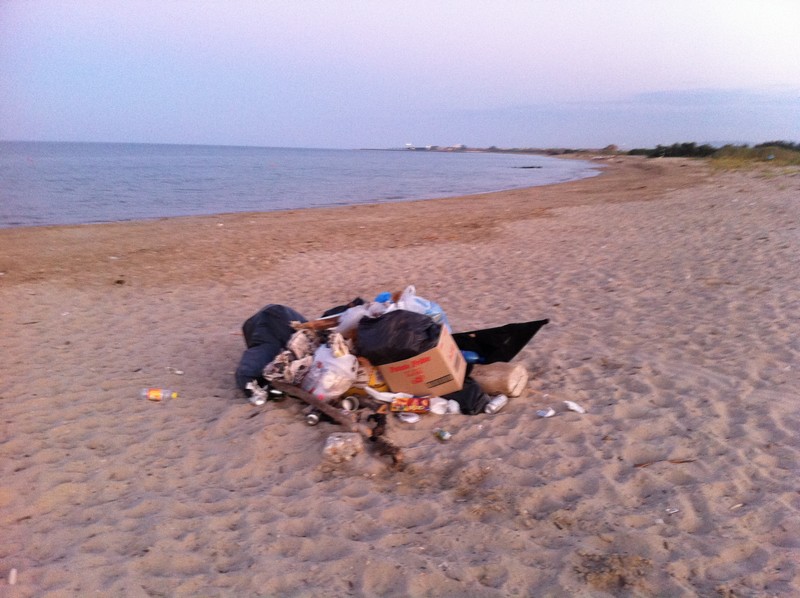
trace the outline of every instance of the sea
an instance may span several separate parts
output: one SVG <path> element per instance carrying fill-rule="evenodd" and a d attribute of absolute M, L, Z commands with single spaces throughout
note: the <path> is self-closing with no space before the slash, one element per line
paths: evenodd
<path fill-rule="evenodd" d="M 102 143 L 0 142 L 0 228 L 69 224 L 81 224 L 240 212 L 259 212 L 328 206 L 394 202 L 465 195 L 558 183 L 593 176 L 600 171 L 595 163 L 534 155 L 460 151 L 367 150 Z"/>

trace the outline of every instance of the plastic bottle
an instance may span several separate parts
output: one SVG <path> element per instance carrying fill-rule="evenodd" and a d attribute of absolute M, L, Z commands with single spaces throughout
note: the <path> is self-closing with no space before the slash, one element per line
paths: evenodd
<path fill-rule="evenodd" d="M 505 406 L 508 402 L 508 396 L 501 394 L 492 398 L 486 405 L 484 409 L 484 413 L 493 414 L 497 412 Z"/>
<path fill-rule="evenodd" d="M 141 398 L 144 398 L 153 401 L 159 401 L 170 398 L 174 399 L 178 397 L 177 391 L 161 388 L 143 388 L 140 393 Z"/>

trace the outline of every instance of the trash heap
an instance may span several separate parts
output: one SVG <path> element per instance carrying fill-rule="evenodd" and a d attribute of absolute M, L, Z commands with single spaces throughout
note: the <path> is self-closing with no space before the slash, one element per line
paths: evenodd
<path fill-rule="evenodd" d="M 364 411 L 381 427 L 386 415 L 393 413 L 405 421 L 414 422 L 424 413 L 472 415 L 497 412 L 511 398 L 525 392 L 528 376 L 523 366 L 508 363 L 549 320 L 541 320 L 507 324 L 497 327 L 454 334 L 444 312 L 438 304 L 417 295 L 413 284 L 400 292 L 379 294 L 369 303 L 360 298 L 328 310 L 318 319 L 309 321 L 300 313 L 284 305 L 269 304 L 243 324 L 246 347 L 236 373 L 237 384 L 256 406 L 285 393 L 310 403 L 305 415 L 310 424 L 325 418 L 356 423 Z M 343 412 L 350 414 L 343 420 L 338 416 Z"/>

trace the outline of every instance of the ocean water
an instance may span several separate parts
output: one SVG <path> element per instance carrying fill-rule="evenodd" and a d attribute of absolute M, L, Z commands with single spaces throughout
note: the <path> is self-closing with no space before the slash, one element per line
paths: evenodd
<path fill-rule="evenodd" d="M 530 155 L 461 152 L 457 153 L 369 150 L 341 150 L 133 144 L 0 142 L 0 228 L 8 227 L 90 223 L 237 212 L 262 211 L 446 197 L 542 185 L 593 176 L 599 171 L 593 163 Z"/>

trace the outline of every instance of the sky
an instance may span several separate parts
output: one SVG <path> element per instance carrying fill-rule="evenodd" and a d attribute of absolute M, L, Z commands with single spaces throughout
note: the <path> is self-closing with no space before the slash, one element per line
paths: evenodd
<path fill-rule="evenodd" d="M 596 148 L 614 144 L 627 149 L 690 141 L 701 143 L 755 143 L 778 139 L 800 142 L 800 2 L 796 0 L 352 0 L 0 0 L 0 140 L 128 142 L 328 148 L 401 147 L 405 145 Z"/>

